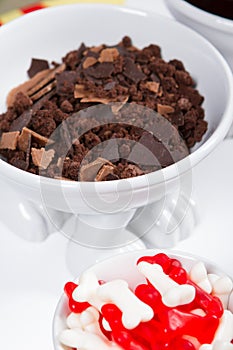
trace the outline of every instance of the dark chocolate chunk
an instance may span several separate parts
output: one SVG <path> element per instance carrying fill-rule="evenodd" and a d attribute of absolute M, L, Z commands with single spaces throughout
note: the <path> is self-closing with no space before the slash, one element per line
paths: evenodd
<path fill-rule="evenodd" d="M 114 71 L 114 67 L 113 63 L 108 62 L 104 62 L 102 63 L 97 64 L 94 66 L 92 66 L 86 69 L 85 70 L 86 75 L 93 77 L 97 79 L 109 78 L 113 72 Z"/>
<path fill-rule="evenodd" d="M 49 64 L 47 60 L 41 59 L 33 58 L 31 62 L 30 68 L 29 68 L 27 72 L 29 77 L 31 78 L 37 74 L 37 73 L 41 71 L 49 68 Z"/>
<path fill-rule="evenodd" d="M 18 118 L 13 121 L 10 127 L 10 131 L 22 131 L 23 128 L 28 126 L 31 120 L 32 114 L 32 109 L 29 109 L 21 114 Z"/>
<path fill-rule="evenodd" d="M 124 61 L 124 70 L 123 74 L 128 78 L 130 79 L 136 84 L 140 81 L 146 79 L 146 76 L 138 67 L 133 61 L 131 58 L 127 57 L 126 57 Z"/>
<path fill-rule="evenodd" d="M 166 144 L 161 142 L 153 136 L 155 135 L 148 132 L 144 132 L 141 137 L 138 143 L 134 147 L 130 155 L 129 159 L 136 164 L 149 166 L 156 165 L 162 168 L 166 166 L 171 165 L 174 161 L 170 152 Z"/>

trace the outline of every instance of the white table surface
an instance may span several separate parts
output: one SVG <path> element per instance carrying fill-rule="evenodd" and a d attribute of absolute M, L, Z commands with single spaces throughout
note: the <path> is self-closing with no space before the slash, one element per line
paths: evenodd
<path fill-rule="evenodd" d="M 33 243 L 23 240 L 1 223 L 0 216 L 0 339 L 1 349 L 8 350 L 18 349 L 29 350 L 52 350 L 52 321 L 55 308 L 61 294 L 64 283 L 72 277 L 66 266 L 65 255 L 67 242 L 64 236 L 58 233 L 54 234 L 42 243 Z M 215 262 L 229 274 L 233 275 L 233 208 L 232 204 L 233 192 L 233 163 L 232 158 L 233 140 L 224 140 L 212 154 L 194 169 L 193 178 L 200 217 L 199 222 L 191 237 L 179 243 L 175 248 L 176 249 L 201 255 Z M 170 16 L 162 0 L 127 0 L 129 6 L 153 10 L 164 15 Z M 4 186 L 0 181 L 1 196 L 0 211 L 7 197 Z M 12 212 L 8 219 L 13 220 Z"/>

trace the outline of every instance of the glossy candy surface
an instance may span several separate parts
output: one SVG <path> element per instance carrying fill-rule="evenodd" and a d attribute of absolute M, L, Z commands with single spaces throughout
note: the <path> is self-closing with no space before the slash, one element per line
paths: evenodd
<path fill-rule="evenodd" d="M 98 281 L 97 277 L 87 272 L 80 277 L 79 285 L 69 281 L 65 286 L 65 292 L 68 298 L 69 307 L 71 312 L 80 315 L 80 325 L 82 342 L 77 343 L 76 349 L 93 350 L 98 338 L 99 344 L 106 349 L 143 350 L 167 350 L 171 349 L 188 350 L 205 350 L 207 345 L 214 350 L 216 346 L 220 350 L 233 348 L 232 342 L 233 332 L 229 326 L 229 322 L 233 322 L 233 314 L 225 310 L 222 302 L 216 292 L 216 281 L 228 281 L 227 289 L 220 285 L 219 291 L 230 292 L 232 288 L 232 282 L 219 276 L 209 278 L 203 263 L 199 263 L 192 267 L 191 271 L 187 272 L 179 261 L 170 257 L 163 253 L 159 253 L 154 256 L 144 256 L 137 260 L 138 271 L 145 276 L 145 282 L 137 285 L 134 291 L 130 289 L 127 282 L 122 280 L 116 280 L 108 282 Z M 64 331 L 61 337 L 61 342 L 65 345 L 73 344 L 76 333 L 66 333 L 64 338 Z M 97 317 L 90 318 L 89 322 L 82 323 L 83 315 L 90 311 L 93 315 L 93 310 L 97 312 Z M 92 329 L 95 335 L 92 344 L 90 336 Z M 205 285 L 210 294 L 200 286 Z M 88 295 L 87 299 L 83 302 L 83 295 Z M 91 304 L 92 299 L 95 305 Z"/>

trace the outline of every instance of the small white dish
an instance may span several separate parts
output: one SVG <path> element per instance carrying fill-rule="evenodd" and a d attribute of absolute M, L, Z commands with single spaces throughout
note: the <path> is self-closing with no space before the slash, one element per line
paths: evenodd
<path fill-rule="evenodd" d="M 94 272 L 99 280 L 110 281 L 117 279 L 122 279 L 127 281 L 130 288 L 134 289 L 139 284 L 145 282 L 145 280 L 136 267 L 136 263 L 139 258 L 143 256 L 152 256 L 158 253 L 162 252 L 173 258 L 178 259 L 186 270 L 189 271 L 194 264 L 201 261 L 204 262 L 208 274 L 209 273 L 217 274 L 219 276 L 225 276 L 226 274 L 213 263 L 202 257 L 178 251 L 169 251 L 154 249 L 143 250 L 120 254 L 104 260 L 94 265 L 88 269 Z M 62 350 L 66 349 L 59 341 L 59 336 L 62 330 L 67 329 L 66 318 L 70 313 L 67 301 L 68 300 L 65 294 L 63 294 L 57 306 L 54 317 L 53 324 L 53 332 L 54 350 Z M 233 312 L 233 292 L 231 292 L 228 303 L 228 309 Z M 78 277 L 75 281 L 78 282 Z"/>
<path fill-rule="evenodd" d="M 184 0 L 165 0 L 165 2 L 174 17 L 179 21 L 195 30 L 201 34 L 205 37 L 217 47 L 224 56 L 233 70 L 233 44 L 232 46 L 233 38 L 233 20 L 229 19 L 210 13 L 199 8 L 191 4 Z"/>

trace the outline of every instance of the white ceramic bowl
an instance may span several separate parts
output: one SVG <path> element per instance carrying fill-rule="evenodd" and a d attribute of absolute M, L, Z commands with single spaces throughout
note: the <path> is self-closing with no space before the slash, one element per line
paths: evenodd
<path fill-rule="evenodd" d="M 233 117 L 233 103 L 232 98 L 233 92 L 231 71 L 223 58 L 211 44 L 192 30 L 176 22 L 152 13 L 125 8 L 103 5 L 87 5 L 76 4 L 40 10 L 24 16 L 3 26 L 0 30 L 0 74 L 2 83 L 0 94 L 0 112 L 4 111 L 6 107 L 5 102 L 7 94 L 11 88 L 26 80 L 26 72 L 32 57 L 45 58 L 49 60 L 59 60 L 69 51 L 78 47 L 82 41 L 88 44 L 115 43 L 126 34 L 132 37 L 134 44 L 141 47 L 151 43 L 158 43 L 162 48 L 162 55 L 166 60 L 177 58 L 183 61 L 186 67 L 197 82 L 197 88 L 205 97 L 204 107 L 206 111 L 206 119 L 209 124 L 208 131 L 201 142 L 195 149 L 190 156 L 176 164 L 170 166 L 161 171 L 123 181 L 116 181 L 101 183 L 81 183 L 57 180 L 36 176 L 16 168 L 0 160 L 0 176 L 25 198 L 38 203 L 44 202 L 47 207 L 66 212 L 89 214 L 94 213 L 90 203 L 96 202 L 96 196 L 101 195 L 105 203 L 111 203 L 111 208 L 118 210 L 140 207 L 161 198 L 164 194 L 164 182 L 166 182 L 166 191 L 174 191 L 174 181 L 179 176 L 189 170 L 210 153 L 225 136 L 231 124 Z M 116 198 L 116 192 L 121 204 Z"/>
<path fill-rule="evenodd" d="M 159 171 L 150 174 L 129 179 L 105 182 L 76 182 L 52 179 L 27 173 L 0 160 L 0 176 L 12 191 L 19 194 L 21 203 L 11 200 L 5 212 L 13 211 L 19 213 L 12 223 L 15 227 L 20 227 L 26 237 L 32 240 L 45 238 L 51 230 L 60 231 L 85 245 L 104 246 L 112 246 L 121 245 L 116 238 L 122 236 L 124 245 L 128 239 L 122 230 L 130 223 L 130 230 L 140 236 L 151 231 L 153 244 L 165 247 L 164 233 L 170 245 L 191 233 L 195 219 L 193 214 L 187 216 L 187 209 L 191 204 L 192 182 L 192 167 L 205 158 L 224 138 L 233 120 L 233 86 L 231 70 L 222 56 L 208 41 L 192 30 L 173 20 L 154 14 L 122 7 L 106 5 L 78 4 L 44 9 L 28 14 L 5 25 L 0 28 L 0 72 L 1 82 L 0 99 L 0 112 L 6 109 L 6 97 L 10 89 L 27 79 L 26 72 L 33 57 L 59 61 L 68 52 L 78 47 L 82 41 L 89 45 L 97 45 L 102 43 L 115 44 L 126 34 L 132 37 L 134 44 L 140 48 L 154 42 L 161 46 L 164 60 L 176 58 L 182 61 L 197 83 L 197 88 L 205 98 L 204 106 L 208 123 L 208 130 L 203 139 L 192 151 L 190 155 L 179 162 Z M 75 220 L 74 226 L 63 232 L 64 225 L 69 217 Z M 131 224 L 136 214 L 139 219 L 133 227 Z M 171 198 L 176 192 L 178 199 Z M 183 229 L 179 229 L 181 221 Z M 73 238 L 77 232 L 78 237 Z M 153 207 L 148 207 L 151 202 Z M 185 215 L 187 220 L 183 220 Z"/>
<path fill-rule="evenodd" d="M 227 275 L 214 264 L 204 258 L 186 253 L 175 251 L 168 251 L 152 249 L 148 250 L 144 250 L 121 254 L 105 260 L 89 268 L 97 274 L 98 280 L 110 281 L 116 279 L 125 279 L 129 284 L 130 288 L 135 288 L 135 286 L 145 281 L 137 269 L 136 264 L 139 257 L 144 256 L 152 256 L 160 252 L 164 252 L 170 257 L 180 260 L 185 269 L 189 270 L 196 262 L 201 261 L 205 263 L 208 273 L 214 273 L 220 276 Z M 53 324 L 53 330 L 54 350 L 64 350 L 64 348 L 59 341 L 59 335 L 62 330 L 66 328 L 66 318 L 70 312 L 67 303 L 67 298 L 65 294 L 63 294 L 57 306 L 54 317 Z M 232 291 L 227 308 L 233 312 L 233 293 Z"/>
<path fill-rule="evenodd" d="M 233 20 L 228 19 L 209 13 L 194 6 L 183 0 L 165 0 L 166 3 L 171 12 L 177 20 L 186 25 L 194 29 L 205 37 L 217 47 L 227 60 L 233 71 L 233 44 L 232 46 L 233 38 Z"/>

